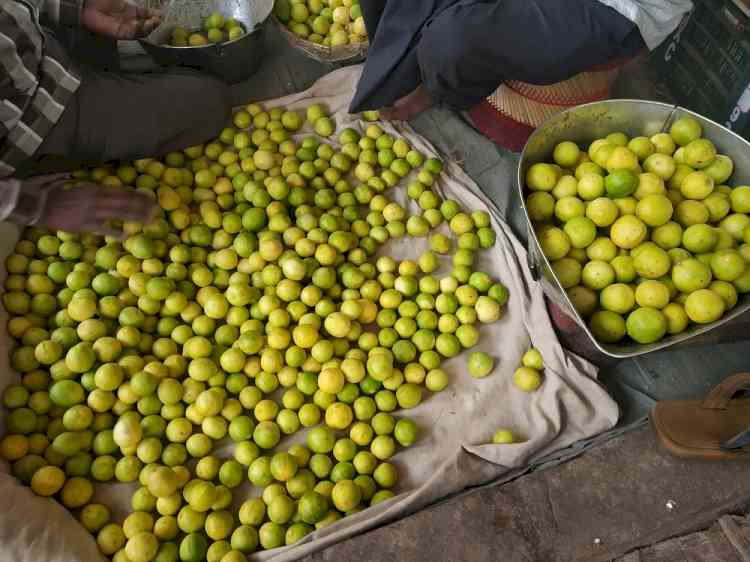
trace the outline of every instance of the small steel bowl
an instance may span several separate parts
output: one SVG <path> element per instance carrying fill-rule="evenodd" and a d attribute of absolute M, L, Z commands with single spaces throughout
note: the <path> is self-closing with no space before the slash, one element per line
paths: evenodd
<path fill-rule="evenodd" d="M 265 24 L 273 8 L 274 0 L 173 0 L 168 6 L 162 24 L 148 36 L 139 42 L 146 52 L 161 66 L 183 66 L 201 69 L 220 78 L 229 83 L 236 83 L 251 77 L 259 69 L 264 53 L 264 44 Z M 234 18 L 244 26 L 246 34 L 234 40 L 218 44 L 213 44 L 197 47 L 175 47 L 168 44 L 172 30 L 175 26 L 181 26 L 189 30 L 200 29 L 205 18 L 215 11 L 227 18 Z M 141 6 L 149 6 L 149 0 L 136 0 Z"/>

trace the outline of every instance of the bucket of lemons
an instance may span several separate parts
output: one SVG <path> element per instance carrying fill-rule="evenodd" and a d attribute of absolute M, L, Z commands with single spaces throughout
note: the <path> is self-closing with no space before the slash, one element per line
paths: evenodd
<path fill-rule="evenodd" d="M 630 357 L 674 345 L 723 324 L 750 309 L 750 266 L 750 170 L 746 163 L 750 148 L 746 141 L 725 128 L 687 110 L 656 102 L 612 100 L 581 106 L 556 116 L 532 135 L 521 157 L 518 180 L 530 230 L 530 262 L 548 296 L 574 317 L 601 352 L 613 357 Z"/>
<path fill-rule="evenodd" d="M 212 74 L 229 83 L 236 83 L 245 80 L 256 73 L 264 58 L 264 50 L 266 22 L 273 9 L 273 0 L 173 0 L 166 9 L 160 26 L 139 42 L 145 51 L 161 66 L 182 66 L 201 69 Z M 151 7 L 152 0 L 135 0 L 137 5 Z"/>
<path fill-rule="evenodd" d="M 322 62 L 354 62 L 365 58 L 369 44 L 366 28 L 358 0 L 276 0 L 273 16 L 281 33 L 291 45 L 309 57 Z"/>

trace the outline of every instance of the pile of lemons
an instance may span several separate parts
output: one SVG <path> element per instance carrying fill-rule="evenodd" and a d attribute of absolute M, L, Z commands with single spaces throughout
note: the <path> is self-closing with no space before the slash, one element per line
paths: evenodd
<path fill-rule="evenodd" d="M 367 42 L 368 38 L 359 0 L 277 0 L 274 9 L 275 16 L 298 37 L 314 43 L 332 47 Z"/>
<path fill-rule="evenodd" d="M 205 19 L 202 30 L 189 30 L 182 26 L 175 26 L 170 33 L 169 45 L 176 47 L 199 47 L 211 44 L 217 44 L 235 40 L 245 35 L 246 31 L 242 23 L 232 18 L 226 18 L 218 12 L 214 12 Z"/>
<path fill-rule="evenodd" d="M 477 252 L 495 246 L 495 235 L 486 211 L 467 211 L 435 190 L 444 166 L 371 122 L 338 131 L 323 105 L 307 106 L 306 113 L 252 104 L 237 112 L 218 140 L 156 158 L 77 171 L 69 188 L 91 180 L 109 188 L 129 185 L 156 198 L 162 211 L 152 224 L 123 223 L 124 240 L 28 228 L 8 258 L 3 304 L 10 316 L 8 330 L 15 343 L 9 359 L 22 378 L 3 392 L 7 433 L 0 442 L 0 455 L 11 463 L 13 474 L 40 495 L 59 499 L 93 533 L 103 554 L 118 562 L 238 562 L 251 552 L 287 545 L 326 525 L 392 497 L 399 475 L 393 456 L 418 440 L 418 426 L 403 413 L 450 384 L 441 362 L 477 345 L 480 325 L 497 321 L 509 296 L 504 287 L 473 267 Z M 93 500 L 95 483 L 128 482 L 134 486 L 130 515 L 115 522 L 107 506 Z M 430 237 L 430 248 L 415 261 L 389 258 L 386 242 L 407 236 Z M 418 211 L 413 214 L 388 196 L 388 190 L 404 184 Z M 482 377 L 492 366 L 483 362 Z"/>

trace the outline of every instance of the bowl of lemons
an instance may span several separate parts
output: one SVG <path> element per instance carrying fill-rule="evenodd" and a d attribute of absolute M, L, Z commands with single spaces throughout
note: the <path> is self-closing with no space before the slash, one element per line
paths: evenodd
<path fill-rule="evenodd" d="M 750 143 L 725 127 L 687 109 L 663 103 L 632 100 L 611 100 L 579 106 L 552 117 L 531 136 L 521 156 L 518 173 L 518 188 L 524 204 L 529 232 L 529 260 L 532 271 L 548 297 L 574 318 L 601 353 L 618 358 L 631 357 L 681 344 L 720 326 L 750 310 Z"/>
<path fill-rule="evenodd" d="M 338 63 L 351 63 L 363 60 L 366 56 L 369 45 L 367 32 L 359 0 L 276 0 L 273 14 L 273 18 L 280 32 L 292 47 L 302 52 L 307 56 L 321 62 Z"/>
<path fill-rule="evenodd" d="M 274 0 L 173 0 L 166 10 L 162 24 L 147 37 L 139 41 L 145 51 L 161 66 L 185 66 L 204 70 L 230 83 L 235 83 L 246 79 L 257 71 L 263 59 L 265 24 L 273 8 Z"/>

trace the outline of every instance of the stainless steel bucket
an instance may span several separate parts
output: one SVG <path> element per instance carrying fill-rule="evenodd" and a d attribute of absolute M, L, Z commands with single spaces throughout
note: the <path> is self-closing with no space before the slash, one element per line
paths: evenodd
<path fill-rule="evenodd" d="M 529 262 L 532 272 L 549 298 L 578 323 L 598 350 L 610 357 L 619 358 L 633 357 L 680 344 L 725 324 L 750 310 L 750 294 L 741 296 L 737 306 L 721 319 L 708 325 L 693 325 L 681 334 L 670 336 L 656 343 L 644 345 L 633 342 L 613 344 L 605 344 L 596 340 L 584 319 L 579 315 L 553 271 L 550 263 L 543 253 L 535 234 L 525 204 L 526 195 L 524 185 L 527 169 L 536 162 L 551 161 L 554 146 L 561 141 L 570 140 L 584 146 L 615 131 L 621 131 L 632 137 L 642 135 L 649 136 L 669 129 L 673 121 L 687 114 L 697 119 L 703 127 L 705 137 L 713 141 L 719 153 L 725 154 L 734 160 L 734 172 L 730 180 L 733 186 L 750 183 L 750 143 L 726 128 L 714 122 L 681 107 L 657 102 L 637 100 L 608 100 L 575 107 L 550 118 L 533 133 L 522 152 L 518 170 L 517 185 L 522 201 L 529 233 L 528 240 Z"/>

